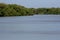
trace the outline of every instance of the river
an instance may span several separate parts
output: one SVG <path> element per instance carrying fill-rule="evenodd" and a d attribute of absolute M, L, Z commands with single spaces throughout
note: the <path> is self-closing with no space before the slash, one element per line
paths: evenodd
<path fill-rule="evenodd" d="M 33 16 L 23 16 L 9 17 L 0 17 L 0 40 L 60 40 L 60 15 L 35 15 Z"/>

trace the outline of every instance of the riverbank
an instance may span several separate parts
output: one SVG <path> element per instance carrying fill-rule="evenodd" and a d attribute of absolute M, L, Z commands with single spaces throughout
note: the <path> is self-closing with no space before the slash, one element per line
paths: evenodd
<path fill-rule="evenodd" d="M 31 16 L 36 14 L 36 15 L 40 14 L 38 15 L 60 15 L 60 8 L 28 8 L 20 5 L 14 4 L 10 4 L 0 3 L 0 17 L 13 16 Z"/>

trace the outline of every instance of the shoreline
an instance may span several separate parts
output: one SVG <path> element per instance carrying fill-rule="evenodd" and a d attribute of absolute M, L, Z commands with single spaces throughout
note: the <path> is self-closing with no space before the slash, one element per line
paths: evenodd
<path fill-rule="evenodd" d="M 60 16 L 60 15 L 30 15 L 29 17 L 32 16 Z M 0 16 L 3 17 L 27 17 L 29 16 Z"/>

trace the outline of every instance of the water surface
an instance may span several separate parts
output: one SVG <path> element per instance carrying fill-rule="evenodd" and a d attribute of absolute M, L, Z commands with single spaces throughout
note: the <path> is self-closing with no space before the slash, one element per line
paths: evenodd
<path fill-rule="evenodd" d="M 0 40 L 60 40 L 60 15 L 35 15 L 33 16 L 24 16 L 10 17 L 0 17 Z"/>

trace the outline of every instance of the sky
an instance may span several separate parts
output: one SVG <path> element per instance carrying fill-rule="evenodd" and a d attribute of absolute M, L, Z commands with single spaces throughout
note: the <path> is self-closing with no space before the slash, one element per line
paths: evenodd
<path fill-rule="evenodd" d="M 5 3 L 12 4 L 16 4 L 20 5 L 31 8 L 41 8 L 42 7 L 43 8 L 48 7 L 46 8 L 53 7 L 60 7 L 60 0 L 0 0 L 0 3 Z"/>

